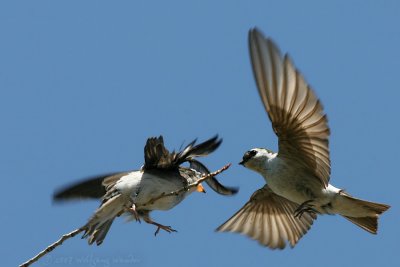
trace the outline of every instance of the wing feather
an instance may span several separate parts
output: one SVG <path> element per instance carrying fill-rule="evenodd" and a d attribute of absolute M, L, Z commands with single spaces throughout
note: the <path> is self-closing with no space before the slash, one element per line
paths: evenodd
<path fill-rule="evenodd" d="M 286 160 L 299 163 L 313 173 L 322 186 L 326 187 L 329 183 L 330 171 L 329 142 L 330 131 L 328 125 L 327 118 L 324 113 L 323 108 L 318 98 L 292 63 L 288 55 L 282 57 L 278 48 L 271 39 L 265 38 L 261 32 L 256 29 L 252 29 L 249 34 L 249 43 L 251 60 L 254 74 L 261 99 L 272 123 L 273 129 L 279 139 L 279 152 L 278 156 Z"/>
<path fill-rule="evenodd" d="M 196 140 L 195 140 L 188 144 L 185 148 L 178 152 L 174 151 L 170 153 L 164 146 L 164 141 L 162 136 L 150 138 L 149 137 L 144 148 L 145 159 L 145 163 L 142 168 L 143 170 L 160 169 L 177 170 L 182 163 L 187 162 L 191 159 L 198 157 L 202 157 L 207 155 L 215 151 L 219 147 L 222 142 L 222 139 L 219 139 L 217 135 L 195 146 Z"/>
<path fill-rule="evenodd" d="M 275 194 L 266 184 L 264 187 L 256 191 L 247 203 L 234 215 L 217 229 L 217 231 L 224 231 L 241 233 L 246 235 L 253 239 L 257 240 L 261 244 L 269 247 L 273 249 L 284 249 L 287 243 L 293 248 L 300 239 L 310 228 L 316 216 L 305 212 L 301 218 L 294 217 L 294 211 L 299 205 Z"/>
<path fill-rule="evenodd" d="M 223 185 L 218 181 L 216 177 L 210 177 L 212 178 L 206 180 L 206 182 L 213 190 L 219 194 L 224 195 L 233 195 L 237 193 L 238 192 L 238 188 L 234 187 L 228 187 Z M 191 159 L 190 161 L 189 159 L 190 167 L 190 168 L 195 170 L 203 174 L 209 174 L 210 172 L 206 166 L 197 160 L 193 159 Z"/>
<path fill-rule="evenodd" d="M 57 202 L 69 200 L 78 200 L 94 198 L 95 199 L 100 199 L 105 195 L 107 187 L 111 184 L 113 184 L 122 177 L 128 174 L 130 172 L 120 172 L 118 173 L 114 173 L 96 176 L 95 176 L 62 188 L 55 192 L 53 196 L 53 200 Z"/>

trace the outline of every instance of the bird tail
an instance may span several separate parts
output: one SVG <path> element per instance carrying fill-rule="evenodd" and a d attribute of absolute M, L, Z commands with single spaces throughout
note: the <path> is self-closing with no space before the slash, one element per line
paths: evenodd
<path fill-rule="evenodd" d="M 351 196 L 346 193 L 341 192 L 338 200 L 337 207 L 341 207 L 338 209 L 338 213 L 351 222 L 365 230 L 373 234 L 376 234 L 378 229 L 378 219 L 380 214 L 381 214 L 390 208 L 390 206 L 385 204 L 377 203 L 359 199 Z"/>
<path fill-rule="evenodd" d="M 88 222 L 83 228 L 85 232 L 81 238 L 88 238 L 89 245 L 93 244 L 95 241 L 97 245 L 101 245 L 105 238 L 115 218 L 123 213 L 123 210 L 120 208 L 123 207 L 123 201 L 121 195 L 116 195 L 111 198 L 105 202 L 99 207 L 91 218 Z"/>

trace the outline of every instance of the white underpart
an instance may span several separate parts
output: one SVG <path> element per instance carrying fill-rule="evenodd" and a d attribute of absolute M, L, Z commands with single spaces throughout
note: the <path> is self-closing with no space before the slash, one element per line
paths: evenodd
<path fill-rule="evenodd" d="M 258 151 L 257 155 L 246 163 L 246 167 L 254 170 L 261 174 L 272 191 L 281 196 L 298 204 L 301 204 L 311 199 L 308 192 L 312 192 L 315 197 L 313 199 L 317 210 L 322 213 L 332 213 L 336 212 L 335 210 L 330 208 L 329 204 L 339 196 L 340 189 L 329 184 L 327 188 L 323 188 L 317 178 L 308 173 L 304 173 L 299 166 L 292 162 L 290 165 L 278 157 L 278 153 L 272 153 L 264 149 L 253 149 Z M 327 206 L 323 209 L 319 208 L 321 206 Z"/>
<path fill-rule="evenodd" d="M 279 157 L 277 153 L 271 153 L 264 149 L 253 149 L 257 150 L 257 154 L 246 162 L 245 166 L 261 174 L 264 178 L 266 182 L 273 192 L 299 205 L 307 201 L 312 200 L 312 206 L 318 213 L 325 214 L 340 214 L 346 216 L 354 217 L 377 216 L 374 210 L 363 206 L 362 200 L 360 201 L 341 193 L 342 190 L 330 184 L 324 189 L 318 179 L 310 172 L 304 171 L 303 167 L 299 165 L 294 161 L 288 163 Z"/>
<path fill-rule="evenodd" d="M 182 189 L 184 184 L 181 178 L 177 179 L 177 178 L 168 179 L 140 171 L 129 173 L 129 174 L 123 177 L 116 183 L 115 187 L 120 193 L 126 197 L 130 197 L 135 204 L 137 209 L 144 208 L 150 210 L 169 210 L 182 201 L 186 194 L 193 192 L 193 189 L 186 193 L 182 193 L 177 196 L 164 197 L 154 202 L 153 204 L 149 203 L 150 200 L 159 196 L 164 193 L 168 193 Z M 146 204 L 145 208 L 142 204 Z"/>

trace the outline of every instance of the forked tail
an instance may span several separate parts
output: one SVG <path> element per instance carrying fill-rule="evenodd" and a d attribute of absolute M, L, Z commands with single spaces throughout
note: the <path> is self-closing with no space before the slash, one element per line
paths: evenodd
<path fill-rule="evenodd" d="M 378 219 L 380 214 L 381 214 L 390 208 L 390 206 L 385 204 L 377 203 L 363 200 L 355 198 L 346 193 L 342 192 L 340 194 L 341 198 L 339 201 L 341 209 L 340 208 L 339 212 L 342 216 L 363 229 L 373 234 L 376 234 L 378 229 Z"/>

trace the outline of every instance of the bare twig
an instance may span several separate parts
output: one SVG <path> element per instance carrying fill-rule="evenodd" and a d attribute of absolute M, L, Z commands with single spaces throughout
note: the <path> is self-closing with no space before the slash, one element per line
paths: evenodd
<path fill-rule="evenodd" d="M 166 197 L 180 194 L 182 192 L 187 191 L 192 188 L 198 186 L 200 183 L 217 175 L 228 169 L 232 164 L 228 164 L 216 171 L 208 174 L 203 175 L 203 177 L 196 181 L 197 182 L 192 183 L 185 187 L 173 192 L 160 194 L 158 197 L 153 198 L 149 201 L 141 206 L 145 206 L 149 204 L 153 204 L 156 201 L 162 198 Z M 49 253 L 57 247 L 61 245 L 64 241 L 71 238 L 85 230 L 85 226 L 80 228 L 76 229 L 69 233 L 65 234 L 57 241 L 50 245 L 44 250 L 39 253 L 35 256 L 19 266 L 20 267 L 27 267 Z"/>
<path fill-rule="evenodd" d="M 56 247 L 61 245 L 64 241 L 73 237 L 83 231 L 85 230 L 82 228 L 78 228 L 69 233 L 65 234 L 57 241 L 50 245 L 44 250 L 39 253 L 35 256 L 19 266 L 20 267 L 27 267 L 31 265 L 33 263 L 37 261 L 42 257 L 49 253 L 56 248 Z"/>
<path fill-rule="evenodd" d="M 197 187 L 200 183 L 217 175 L 228 169 L 231 165 L 231 162 L 220 169 L 214 172 L 208 174 L 204 174 L 202 178 L 201 178 L 195 182 L 192 183 L 187 186 L 175 191 L 167 193 L 163 193 L 157 197 L 151 199 L 147 202 L 146 203 L 141 205 L 141 206 L 145 206 L 150 204 L 154 204 L 154 202 L 162 198 L 171 196 L 178 195 L 183 192 L 186 191 L 190 191 L 188 190 L 194 187 Z"/>

